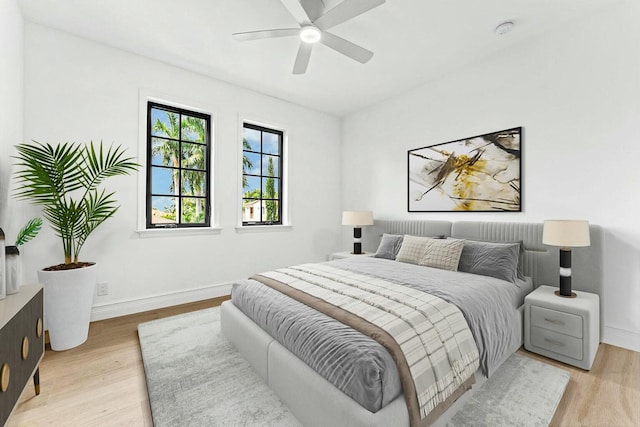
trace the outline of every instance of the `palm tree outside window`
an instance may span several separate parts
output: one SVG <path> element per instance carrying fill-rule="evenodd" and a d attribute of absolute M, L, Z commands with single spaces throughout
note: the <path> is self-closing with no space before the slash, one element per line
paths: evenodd
<path fill-rule="evenodd" d="M 283 132 L 252 124 L 244 123 L 243 128 L 243 157 L 242 222 L 243 226 L 260 225 L 282 225 L 283 151 Z"/>
<path fill-rule="evenodd" d="M 151 102 L 148 104 L 147 135 L 147 191 L 146 222 L 147 228 L 210 227 L 211 209 L 210 191 L 211 183 L 211 167 L 210 163 L 211 143 L 211 117 L 206 114 Z"/>

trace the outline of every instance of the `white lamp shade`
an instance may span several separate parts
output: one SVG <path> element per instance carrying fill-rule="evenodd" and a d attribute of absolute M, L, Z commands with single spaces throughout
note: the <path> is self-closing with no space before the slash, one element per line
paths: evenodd
<path fill-rule="evenodd" d="M 344 211 L 342 217 L 342 224 L 347 225 L 360 226 L 373 225 L 373 215 L 371 211 Z"/>
<path fill-rule="evenodd" d="M 542 243 L 547 245 L 563 247 L 584 247 L 590 245 L 589 223 L 585 220 L 544 220 Z"/>

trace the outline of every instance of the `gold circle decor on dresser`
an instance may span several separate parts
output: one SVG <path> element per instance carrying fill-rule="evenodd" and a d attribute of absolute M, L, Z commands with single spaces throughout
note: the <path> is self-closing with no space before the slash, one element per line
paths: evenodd
<path fill-rule="evenodd" d="M 43 332 L 43 325 L 42 318 L 38 318 L 36 325 L 36 333 L 37 337 L 41 337 Z"/>
<path fill-rule="evenodd" d="M 0 390 L 1 392 L 5 392 L 8 388 L 10 379 L 10 370 L 9 365 L 8 363 L 4 363 L 0 369 Z"/>
<path fill-rule="evenodd" d="M 26 360 L 28 356 L 29 350 L 29 340 L 27 336 L 24 336 L 22 341 L 21 354 L 22 360 Z"/>

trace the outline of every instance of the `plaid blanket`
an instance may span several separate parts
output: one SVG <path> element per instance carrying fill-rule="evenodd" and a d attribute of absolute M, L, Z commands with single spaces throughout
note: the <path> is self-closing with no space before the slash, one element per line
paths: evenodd
<path fill-rule="evenodd" d="M 306 264 L 259 274 L 253 278 L 335 318 L 376 339 L 389 350 L 398 366 L 412 425 L 419 425 L 437 405 L 443 402 L 472 377 L 479 365 L 479 354 L 472 334 L 461 311 L 454 305 L 430 294 L 378 278 L 340 269 L 323 264 Z"/>

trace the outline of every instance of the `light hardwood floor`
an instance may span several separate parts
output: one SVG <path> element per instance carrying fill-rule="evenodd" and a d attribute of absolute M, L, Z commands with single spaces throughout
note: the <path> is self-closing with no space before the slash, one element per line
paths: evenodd
<path fill-rule="evenodd" d="M 227 298 L 210 300 L 91 323 L 88 341 L 78 348 L 62 352 L 47 351 L 40 366 L 41 394 L 35 397 L 32 384 L 27 386 L 16 409 L 6 426 L 152 426 L 136 326 L 146 321 L 219 305 Z M 520 353 L 566 369 L 572 373 L 570 382 L 552 422 L 552 426 L 640 426 L 640 353 L 630 351 L 601 343 L 591 372 L 587 372 L 520 350 Z"/>

